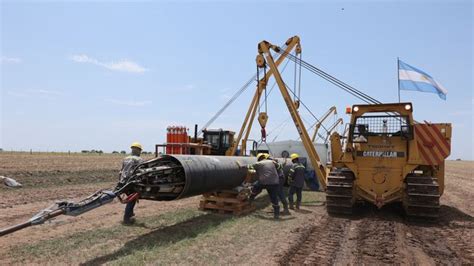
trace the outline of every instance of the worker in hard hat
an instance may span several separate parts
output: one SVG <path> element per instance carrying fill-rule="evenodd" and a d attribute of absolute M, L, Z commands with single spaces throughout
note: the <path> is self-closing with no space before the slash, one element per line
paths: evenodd
<path fill-rule="evenodd" d="M 290 211 L 289 210 L 289 206 L 288 202 L 287 197 L 284 192 L 285 178 L 283 170 L 283 165 L 277 161 L 277 160 L 270 157 L 267 159 L 273 160 L 275 163 L 277 170 L 279 178 L 278 197 L 282 204 L 284 209 L 281 213 L 281 215 L 291 215 Z"/>
<path fill-rule="evenodd" d="M 258 179 L 252 188 L 252 193 L 249 200 L 253 200 L 263 189 L 266 189 L 271 201 L 274 213 L 274 218 L 279 220 L 280 212 L 280 208 L 278 200 L 279 178 L 276 164 L 273 160 L 269 160 L 269 154 L 265 153 L 259 153 L 257 156 L 257 163 L 247 166 L 248 169 L 255 169 Z"/>
<path fill-rule="evenodd" d="M 119 180 L 121 184 L 125 184 L 127 180 L 133 173 L 135 169 L 138 165 L 144 161 L 140 156 L 142 151 L 142 146 L 139 142 L 134 142 L 131 146 L 131 155 L 126 157 L 123 161 L 122 166 L 120 173 L 120 180 Z M 135 216 L 134 209 L 137 199 L 129 201 L 126 205 L 123 220 L 123 224 L 133 224 L 135 219 L 131 218 Z"/>
<path fill-rule="evenodd" d="M 290 186 L 288 195 L 288 199 L 290 207 L 290 209 L 294 209 L 294 195 L 295 193 L 297 198 L 296 203 L 296 210 L 300 209 L 302 198 L 302 190 L 304 185 L 305 177 L 305 166 L 300 162 L 299 158 L 300 156 L 296 153 L 290 154 L 290 158 L 293 164 L 288 174 L 288 182 Z"/>

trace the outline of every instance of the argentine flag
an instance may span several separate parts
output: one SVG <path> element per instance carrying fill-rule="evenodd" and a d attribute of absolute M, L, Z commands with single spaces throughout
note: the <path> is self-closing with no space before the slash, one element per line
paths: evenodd
<path fill-rule="evenodd" d="M 400 60 L 398 60 L 399 72 L 399 90 L 408 90 L 426 92 L 437 93 L 442 100 L 446 100 L 447 91 L 441 84 L 436 81 L 429 75 L 425 72 L 407 64 Z"/>

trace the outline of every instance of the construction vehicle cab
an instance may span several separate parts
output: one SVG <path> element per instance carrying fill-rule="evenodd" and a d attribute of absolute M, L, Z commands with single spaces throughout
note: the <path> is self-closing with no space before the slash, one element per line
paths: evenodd
<path fill-rule="evenodd" d="M 338 133 L 331 134 L 332 169 L 328 177 L 327 203 L 329 212 L 340 213 L 346 213 L 351 212 L 353 203 L 360 200 L 371 202 L 380 208 L 388 203 L 397 201 L 402 202 L 408 215 L 436 217 L 439 207 L 439 199 L 444 189 L 444 159 L 449 155 L 451 132 L 451 124 L 422 124 L 414 122 L 412 113 L 413 108 L 411 103 L 392 103 L 394 104 L 353 105 L 349 129 L 343 145 Z"/>
<path fill-rule="evenodd" d="M 227 130 L 219 129 L 205 129 L 201 132 L 203 132 L 203 141 L 211 146 L 211 155 L 225 155 L 227 150 L 230 148 L 232 143 L 233 143 L 234 139 L 235 132 Z"/>

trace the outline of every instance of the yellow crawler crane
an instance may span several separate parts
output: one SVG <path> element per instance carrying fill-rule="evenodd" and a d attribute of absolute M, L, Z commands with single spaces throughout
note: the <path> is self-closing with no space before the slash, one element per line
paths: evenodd
<path fill-rule="evenodd" d="M 332 155 L 332 167 L 327 178 L 327 212 L 332 213 L 351 213 L 354 203 L 359 200 L 371 202 L 380 208 L 385 205 L 392 202 L 402 202 L 408 216 L 437 217 L 439 210 L 439 199 L 444 189 L 445 159 L 450 155 L 451 130 L 451 124 L 445 123 L 418 123 L 413 120 L 413 107 L 411 103 L 392 103 L 388 104 L 353 105 L 352 112 L 346 144 L 342 147 L 341 136 L 336 132 L 331 135 L 330 140 Z"/>
<path fill-rule="evenodd" d="M 239 155 L 245 155 L 246 147 L 246 143 L 259 107 L 261 96 L 266 93 L 268 80 L 273 76 L 277 84 L 282 97 L 290 114 L 298 133 L 307 152 L 308 156 L 322 187 L 326 189 L 326 167 L 321 163 L 315 147 L 298 111 L 300 103 L 300 98 L 293 100 L 287 86 L 284 81 L 278 68 L 282 61 L 286 59 L 294 49 L 295 56 L 301 56 L 301 51 L 300 38 L 297 36 L 293 36 L 286 41 L 284 47 L 280 47 L 276 45 L 272 44 L 267 41 L 263 41 L 258 44 L 258 53 L 256 60 L 258 69 L 263 69 L 264 76 L 259 80 L 253 97 L 241 128 L 237 137 L 226 152 L 227 156 L 236 155 L 239 142 L 241 142 L 241 147 Z M 258 114 L 258 120 L 262 129 L 264 129 L 268 120 L 268 115 L 265 111 Z M 276 54 L 280 54 L 275 61 L 272 51 Z"/>

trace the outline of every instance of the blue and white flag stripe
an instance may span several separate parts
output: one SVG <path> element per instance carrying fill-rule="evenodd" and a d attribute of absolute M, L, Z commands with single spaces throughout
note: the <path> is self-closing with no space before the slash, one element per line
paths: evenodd
<path fill-rule="evenodd" d="M 447 90 L 443 86 L 427 73 L 414 67 L 407 64 L 400 60 L 399 61 L 399 89 L 404 90 L 408 90 L 426 92 L 437 93 L 441 99 L 447 100 L 446 99 Z"/>

